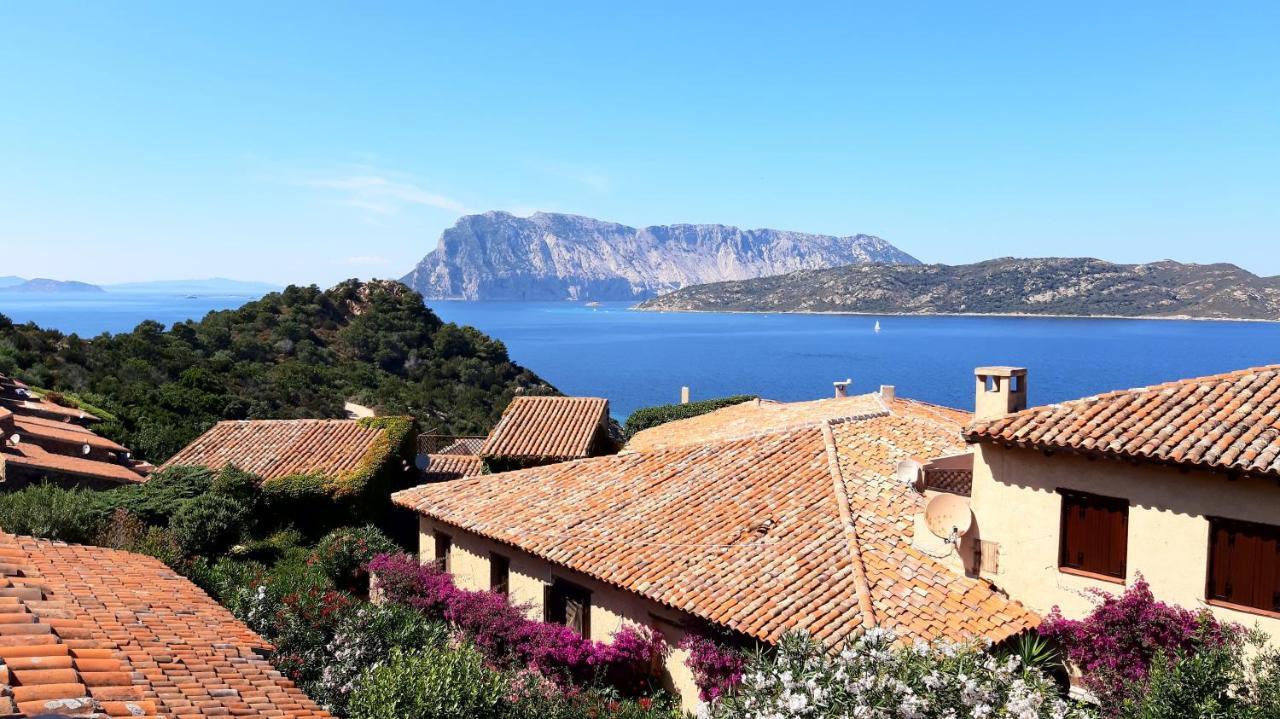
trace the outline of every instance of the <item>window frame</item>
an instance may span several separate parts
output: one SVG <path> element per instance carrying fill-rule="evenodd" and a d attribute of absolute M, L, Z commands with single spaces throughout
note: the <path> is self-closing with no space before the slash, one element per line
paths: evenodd
<path fill-rule="evenodd" d="M 489 559 L 489 587 L 490 591 L 506 596 L 510 594 L 510 557 L 496 552 L 491 552 Z M 498 580 L 497 574 L 501 574 L 501 581 Z"/>
<path fill-rule="evenodd" d="M 1280 526 L 1257 522 L 1220 517 L 1208 517 L 1207 553 L 1205 579 L 1205 600 L 1208 604 L 1246 613 L 1280 619 Z M 1251 529 L 1264 536 L 1271 535 L 1271 539 L 1276 542 L 1276 558 L 1272 569 L 1277 575 L 1272 601 L 1272 607 L 1268 608 L 1221 597 L 1215 591 L 1215 553 L 1218 529 L 1230 531 L 1231 527 L 1247 530 Z"/>
<path fill-rule="evenodd" d="M 1060 488 L 1056 492 L 1061 496 L 1058 557 L 1057 561 L 1059 572 L 1119 584 L 1126 584 L 1128 565 L 1128 524 L 1130 504 L 1129 499 Z M 1121 530 L 1118 535 L 1122 545 L 1119 571 L 1103 567 L 1094 557 L 1076 562 L 1069 561 L 1070 550 L 1074 548 L 1080 554 L 1080 544 L 1068 545 L 1073 535 L 1069 530 L 1070 520 L 1069 512 L 1089 509 L 1120 513 Z M 1110 561 L 1110 555 L 1114 550 L 1111 546 L 1114 535 L 1108 539 L 1106 563 Z"/>
<path fill-rule="evenodd" d="M 446 573 L 451 573 L 451 564 L 453 545 L 453 539 L 451 535 L 441 531 L 437 530 L 433 532 L 434 554 L 434 562 L 437 568 Z"/>
<path fill-rule="evenodd" d="M 587 639 L 591 638 L 591 592 L 577 583 L 554 577 L 544 588 L 544 621 L 569 627 L 574 630 L 582 637 Z M 568 603 L 575 600 L 581 607 L 581 626 L 573 626 L 568 623 Z"/>

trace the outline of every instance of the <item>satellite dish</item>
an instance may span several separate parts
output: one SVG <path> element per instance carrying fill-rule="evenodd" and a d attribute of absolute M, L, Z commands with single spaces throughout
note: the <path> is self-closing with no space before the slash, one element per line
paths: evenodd
<path fill-rule="evenodd" d="M 86 443 L 82 445 L 82 454 L 86 455 L 90 454 L 91 449 L 90 445 Z"/>
<path fill-rule="evenodd" d="M 947 494 L 940 494 L 929 501 L 925 508 L 925 522 L 930 531 L 938 537 L 950 540 L 955 539 L 964 534 L 971 528 L 972 520 L 972 514 L 967 500 L 957 495 Z"/>
<path fill-rule="evenodd" d="M 919 482 L 922 465 L 917 461 L 908 459 L 900 461 L 897 466 L 896 475 L 900 483 L 905 486 L 915 486 Z"/>
<path fill-rule="evenodd" d="M 418 454 L 415 460 L 415 466 L 420 470 L 426 471 L 429 462 L 428 457 L 424 454 Z"/>

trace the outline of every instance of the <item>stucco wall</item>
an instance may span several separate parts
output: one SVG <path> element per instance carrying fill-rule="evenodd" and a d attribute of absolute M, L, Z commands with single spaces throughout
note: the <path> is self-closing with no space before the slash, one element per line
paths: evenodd
<path fill-rule="evenodd" d="M 446 534 L 452 539 L 450 566 L 456 584 L 464 589 L 489 590 L 491 552 L 509 558 L 509 595 L 513 603 L 527 605 L 530 618 L 541 620 L 544 615 L 544 590 L 556 577 L 590 590 L 590 630 L 592 639 L 607 642 L 626 623 L 649 627 L 661 632 L 670 649 L 665 665 L 664 685 L 680 696 L 686 710 L 695 711 L 697 707 L 697 689 L 687 663 L 688 653 L 678 647 L 690 618 L 676 611 L 515 549 L 426 517 L 419 519 L 420 561 L 431 562 L 435 555 L 435 532 Z"/>
<path fill-rule="evenodd" d="M 1124 590 L 1122 584 L 1059 572 L 1058 568 L 1061 497 L 1055 490 L 1070 489 L 1129 500 L 1126 584 L 1142 573 L 1157 598 L 1191 608 L 1209 607 L 1220 619 L 1259 627 L 1280 645 L 1280 619 L 1207 604 L 1206 599 L 1210 516 L 1273 524 L 1280 522 L 1280 487 L 1275 482 L 1251 478 L 1229 479 L 1224 475 L 1202 472 L 1183 472 L 1177 468 L 1055 453 L 1051 457 L 1037 451 L 980 444 L 975 458 L 972 502 L 976 528 L 964 539 L 999 542 L 998 573 L 982 573 L 1011 595 L 1041 613 L 1058 604 L 1067 616 L 1083 616 L 1093 607 L 1082 590 L 1096 587 L 1113 593 Z"/>

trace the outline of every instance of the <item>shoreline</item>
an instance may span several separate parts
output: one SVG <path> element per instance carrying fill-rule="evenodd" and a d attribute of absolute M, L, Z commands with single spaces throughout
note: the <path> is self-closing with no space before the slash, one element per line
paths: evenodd
<path fill-rule="evenodd" d="M 958 317 L 1076 319 L 1151 320 L 1168 321 L 1223 322 L 1239 322 L 1280 324 L 1280 319 L 1210 317 L 1200 317 L 1184 315 L 1082 315 L 1043 313 L 1023 313 L 1007 312 L 1003 313 L 959 312 L 877 312 L 842 310 L 779 310 L 703 309 L 657 309 L 645 308 L 635 305 L 625 309 L 629 311 L 656 313 L 746 314 L 834 315 L 886 317 Z"/>

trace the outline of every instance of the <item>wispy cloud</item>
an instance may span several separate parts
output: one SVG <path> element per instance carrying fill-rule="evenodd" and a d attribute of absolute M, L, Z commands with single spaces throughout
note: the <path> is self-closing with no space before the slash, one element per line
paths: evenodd
<path fill-rule="evenodd" d="M 470 211 L 462 202 L 442 194 L 431 191 L 409 180 L 397 179 L 377 172 L 362 172 L 338 176 L 311 178 L 298 183 L 305 186 L 334 191 L 341 195 L 343 204 L 376 214 L 383 215 L 395 214 L 408 207 L 430 207 L 464 215 Z"/>
<path fill-rule="evenodd" d="M 607 193 L 611 187 L 611 180 L 608 174 L 593 167 L 560 162 L 546 163 L 540 166 L 541 171 L 551 176 L 580 184 L 599 194 Z"/>

